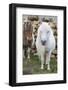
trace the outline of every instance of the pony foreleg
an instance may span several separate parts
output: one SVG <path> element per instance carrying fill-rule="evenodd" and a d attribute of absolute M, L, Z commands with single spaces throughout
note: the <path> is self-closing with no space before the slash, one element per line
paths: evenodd
<path fill-rule="evenodd" d="M 41 55 L 41 69 L 44 69 L 44 57 L 45 56 Z"/>
<path fill-rule="evenodd" d="M 47 52 L 46 54 L 46 58 L 47 70 L 50 70 L 50 60 L 51 52 Z"/>

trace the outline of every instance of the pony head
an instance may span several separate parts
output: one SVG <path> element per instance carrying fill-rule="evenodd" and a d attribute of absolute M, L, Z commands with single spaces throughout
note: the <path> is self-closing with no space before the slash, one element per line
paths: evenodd
<path fill-rule="evenodd" d="M 40 40 L 42 45 L 45 45 L 47 42 L 49 38 L 51 32 L 50 31 L 50 26 L 46 23 L 42 23 L 39 28 L 40 32 Z"/>

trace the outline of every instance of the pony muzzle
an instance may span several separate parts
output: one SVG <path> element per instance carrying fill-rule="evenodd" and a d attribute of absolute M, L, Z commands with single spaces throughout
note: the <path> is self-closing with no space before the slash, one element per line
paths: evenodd
<path fill-rule="evenodd" d="M 46 41 L 41 40 L 42 45 L 45 45 L 46 43 Z"/>

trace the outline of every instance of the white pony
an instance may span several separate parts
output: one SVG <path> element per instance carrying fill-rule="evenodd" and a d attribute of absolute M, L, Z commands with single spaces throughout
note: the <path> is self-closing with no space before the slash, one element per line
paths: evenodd
<path fill-rule="evenodd" d="M 53 32 L 51 28 L 48 24 L 49 23 L 43 22 L 42 22 L 38 29 L 37 37 L 36 42 L 37 54 L 38 52 L 39 59 L 41 59 L 41 69 L 44 69 L 44 64 L 45 56 L 46 54 L 46 59 L 47 69 L 50 70 L 50 57 L 52 52 L 55 48 L 55 38 L 53 34 Z"/>

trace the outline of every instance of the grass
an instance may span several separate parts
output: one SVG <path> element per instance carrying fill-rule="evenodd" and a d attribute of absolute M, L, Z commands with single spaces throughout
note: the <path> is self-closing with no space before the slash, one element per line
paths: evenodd
<path fill-rule="evenodd" d="M 41 63 L 38 57 L 39 56 L 34 55 L 36 56 L 32 55 L 31 56 L 30 60 L 29 61 L 26 57 L 23 61 L 23 75 L 27 75 L 30 74 L 28 75 L 33 74 L 44 74 L 53 73 L 57 73 L 57 62 L 56 58 L 51 58 L 50 64 L 50 68 L 52 69 L 48 70 L 47 69 L 47 65 L 44 65 L 44 69 L 42 71 L 40 68 Z"/>

